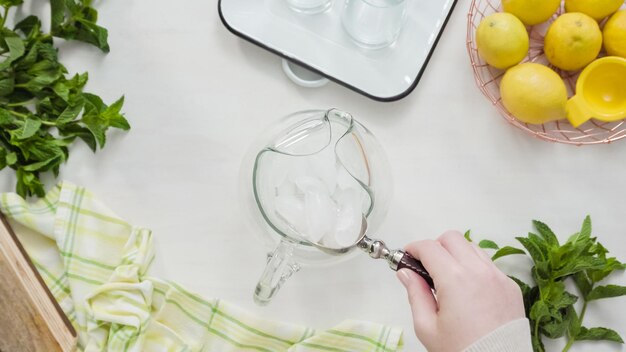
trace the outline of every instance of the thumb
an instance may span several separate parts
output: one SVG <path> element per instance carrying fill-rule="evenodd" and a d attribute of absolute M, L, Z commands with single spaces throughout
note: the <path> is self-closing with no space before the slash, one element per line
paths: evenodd
<path fill-rule="evenodd" d="M 410 304 L 416 333 L 418 337 L 435 326 L 435 322 L 437 317 L 437 303 L 430 288 L 424 279 L 412 271 L 407 269 L 400 269 L 396 275 L 407 290 L 409 303 Z"/>

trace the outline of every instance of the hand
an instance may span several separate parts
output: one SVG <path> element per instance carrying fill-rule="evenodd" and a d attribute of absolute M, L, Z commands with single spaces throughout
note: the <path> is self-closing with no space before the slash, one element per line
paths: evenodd
<path fill-rule="evenodd" d="M 397 276 L 407 289 L 416 335 L 430 352 L 458 352 L 468 347 L 474 342 L 499 327 L 514 320 L 525 317 L 525 313 L 521 291 L 517 284 L 499 270 L 484 251 L 474 244 L 467 241 L 459 232 L 449 231 L 440 236 L 437 240 L 427 240 L 410 243 L 405 247 L 406 251 L 421 261 L 432 277 L 436 288 L 436 298 L 424 280 L 412 271 L 405 269 L 398 271 Z"/>

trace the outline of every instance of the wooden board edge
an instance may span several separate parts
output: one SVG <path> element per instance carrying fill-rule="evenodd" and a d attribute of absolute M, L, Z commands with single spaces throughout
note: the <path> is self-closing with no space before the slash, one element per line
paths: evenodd
<path fill-rule="evenodd" d="M 60 306 L 52 294 L 28 255 L 9 223 L 5 215 L 0 210 L 0 220 L 12 239 L 18 249 L 24 258 L 34 276 L 38 281 L 58 314 L 75 340 L 77 340 L 78 336 L 76 331 L 69 319 L 65 314 Z"/>

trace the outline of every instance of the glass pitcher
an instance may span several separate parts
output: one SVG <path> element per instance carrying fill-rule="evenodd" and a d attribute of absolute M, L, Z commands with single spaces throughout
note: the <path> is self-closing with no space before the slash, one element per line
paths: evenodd
<path fill-rule="evenodd" d="M 352 257 L 354 251 L 338 256 L 329 255 L 312 246 L 311 242 L 338 245 L 349 244 L 358 234 L 363 216 L 367 218 L 368 230 L 376 230 L 385 216 L 391 189 L 388 164 L 383 151 L 371 132 L 345 112 L 336 109 L 302 111 L 287 116 L 260 137 L 245 158 L 241 177 L 244 202 L 257 233 L 270 251 L 265 269 L 255 289 L 254 298 L 258 304 L 268 304 L 287 278 L 304 266 L 334 264 Z"/>

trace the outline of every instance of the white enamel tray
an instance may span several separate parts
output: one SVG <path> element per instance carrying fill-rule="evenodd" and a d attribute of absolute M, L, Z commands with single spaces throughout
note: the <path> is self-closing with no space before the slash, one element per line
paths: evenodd
<path fill-rule="evenodd" d="M 451 13 L 457 0 L 408 0 L 407 19 L 397 41 L 389 47 L 377 50 L 364 49 L 356 45 L 344 31 L 340 21 L 340 15 L 345 0 L 334 0 L 332 8 L 321 14 L 309 15 L 297 13 L 288 8 L 284 0 L 220 0 L 218 4 L 220 16 L 224 24 L 232 33 L 362 94 L 377 101 L 393 101 L 403 98 L 415 88 Z"/>

